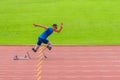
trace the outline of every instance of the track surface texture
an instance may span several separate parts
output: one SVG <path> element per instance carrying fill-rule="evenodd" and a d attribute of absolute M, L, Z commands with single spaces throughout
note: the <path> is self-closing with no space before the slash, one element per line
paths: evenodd
<path fill-rule="evenodd" d="M 19 60 L 17 61 L 13 60 L 13 56 L 17 54 L 20 56 L 24 56 L 25 52 L 33 47 L 31 46 L 0 46 L 0 80 L 120 80 L 120 46 L 54 46 L 52 50 L 51 51 L 47 51 L 46 49 L 45 55 L 46 54 L 48 58 L 46 59 L 39 57 L 40 58 L 35 58 L 38 56 L 33 56 L 37 54 L 30 53 L 34 59 L 28 60 Z"/>

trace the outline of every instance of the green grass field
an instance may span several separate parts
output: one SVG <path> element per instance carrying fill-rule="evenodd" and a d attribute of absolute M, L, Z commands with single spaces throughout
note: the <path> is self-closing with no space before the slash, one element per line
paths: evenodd
<path fill-rule="evenodd" d="M 64 28 L 62 32 L 58 34 L 59 33 L 55 33 L 49 37 L 49 39 L 52 43 L 57 44 L 68 44 L 87 45 L 107 45 L 120 44 L 120 0 L 1 0 L 0 3 L 0 44 L 35 44 L 37 40 L 38 35 L 44 30 L 40 28 L 35 28 L 31 25 L 34 23 L 39 23 L 44 25 L 49 26 L 54 23 L 60 24 L 58 23 L 62 22 L 64 23 Z"/>

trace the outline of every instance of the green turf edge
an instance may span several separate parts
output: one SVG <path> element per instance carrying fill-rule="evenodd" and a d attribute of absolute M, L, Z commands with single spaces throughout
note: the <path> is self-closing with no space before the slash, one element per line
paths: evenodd
<path fill-rule="evenodd" d="M 102 44 L 100 45 L 91 45 L 93 44 L 89 45 L 83 45 L 77 44 L 79 45 L 73 44 L 53 44 L 53 46 L 120 46 L 120 44 L 110 45 L 103 44 L 105 45 Z M 35 46 L 35 44 L 18 44 L 20 45 L 16 44 L 8 44 L 2 45 L 4 44 L 1 45 L 0 43 L 0 46 Z M 41 46 L 45 46 L 43 45 L 45 44 L 41 45 Z"/>

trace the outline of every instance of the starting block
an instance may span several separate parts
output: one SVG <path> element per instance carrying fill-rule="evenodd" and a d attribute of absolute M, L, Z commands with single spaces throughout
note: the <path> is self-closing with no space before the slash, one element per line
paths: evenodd
<path fill-rule="evenodd" d="M 30 55 L 30 54 L 34 51 L 30 50 L 26 52 L 26 55 L 21 57 L 22 56 L 15 55 L 13 58 L 13 60 L 28 60 L 32 59 Z M 44 53 L 45 49 L 46 51 L 46 46 L 44 46 L 40 48 L 37 53 L 38 55 L 42 54 L 42 55 L 46 60 L 47 58 L 47 57 Z"/>
<path fill-rule="evenodd" d="M 27 52 L 27 55 L 26 55 L 22 57 L 16 56 L 18 55 L 14 56 L 13 60 L 30 60 L 31 58 Z"/>

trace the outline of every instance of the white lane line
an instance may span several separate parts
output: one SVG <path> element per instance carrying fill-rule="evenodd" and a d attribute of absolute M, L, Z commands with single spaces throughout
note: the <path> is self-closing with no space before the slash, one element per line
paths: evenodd
<path fill-rule="evenodd" d="M 6 75 L 6 73 L 0 73 L 0 75 Z"/>
<path fill-rule="evenodd" d="M 109 67 L 107 66 L 112 67 L 120 67 L 120 65 L 78 65 L 81 67 L 95 67 L 93 66 L 98 67 L 96 66 L 101 67 Z M 75 66 L 75 65 L 74 64 L 74 66 Z M 76 66 L 77 66 L 77 65 L 76 64 Z"/>
<path fill-rule="evenodd" d="M 92 76 L 81 76 L 79 77 L 86 78 L 120 78 L 119 74 L 118 76 L 109 75 L 111 76 L 107 75 L 109 76 L 101 75 L 94 75 Z"/>
<path fill-rule="evenodd" d="M 77 56 L 77 58 L 112 58 L 112 59 L 116 58 L 120 58 L 120 56 L 98 56 L 100 57 L 96 56 L 86 56 L 88 57 L 84 56 Z M 73 57 L 69 57 L 67 58 L 71 58 Z"/>
<path fill-rule="evenodd" d="M 69 76 L 64 76 L 66 75 L 62 76 L 59 76 L 62 78 L 80 78 L 78 79 L 83 78 L 120 78 L 120 76 L 118 75 L 84 75 L 80 76 L 82 75 L 78 76 L 73 76 L 75 75 L 71 76 L 73 75 Z M 46 77 L 54 79 L 52 78 L 59 78 L 59 77 L 54 75 L 55 76 L 46 76 Z"/>
<path fill-rule="evenodd" d="M 120 70 L 80 70 L 80 72 L 95 72 L 108 73 L 109 72 L 113 73 L 116 72 L 114 73 L 119 72 L 120 74 Z M 78 71 L 79 71 L 79 70 L 78 69 Z"/>
<path fill-rule="evenodd" d="M 109 72 L 114 73 L 115 72 L 116 74 L 116 72 L 120 73 L 120 70 L 101 70 L 103 69 L 99 70 L 91 70 L 87 69 L 89 70 L 43 70 L 45 71 L 58 72 L 62 72 L 60 71 L 67 73 L 82 72 L 102 72 L 100 73 L 107 72 L 105 73 Z"/>
<path fill-rule="evenodd" d="M 77 65 L 63 65 L 59 64 L 61 65 L 51 65 L 47 66 L 46 64 L 46 67 L 51 68 L 63 67 L 66 68 L 71 68 L 75 67 L 84 68 L 96 67 L 99 68 L 97 67 L 109 68 L 109 67 L 120 68 L 120 65 L 94 65 L 96 64 L 92 65 L 86 65 L 88 64 L 84 65 L 79 64 Z"/>
<path fill-rule="evenodd" d="M 83 60 L 85 61 L 77 61 L 78 62 L 88 63 L 89 62 L 96 62 L 100 63 L 105 62 L 120 62 L 119 60 L 91 60 L 87 61 Z M 65 61 L 68 62 L 72 62 L 70 61 Z M 73 61 L 74 63 L 74 60 Z M 76 62 L 76 61 L 75 61 L 75 62 Z"/>
<path fill-rule="evenodd" d="M 8 75 L 7 76 L 7 77 L 16 78 L 20 77 L 18 78 L 24 78 L 28 77 L 31 78 L 35 78 L 37 76 L 32 76 L 34 75 L 30 76 L 32 75 L 28 76 L 21 75 L 23 76 L 18 75 L 20 76 L 16 75 L 17 76 L 10 75 L 12 76 Z M 1 76 L 0 74 L 0 78 L 6 78 L 6 74 L 5 76 Z"/>
<path fill-rule="evenodd" d="M 16 70 L 12 69 L 14 70 L 0 70 L 0 72 L 3 71 L 9 72 L 9 71 L 13 72 L 17 72 L 15 71 L 20 72 L 36 72 L 36 70 Z"/>

